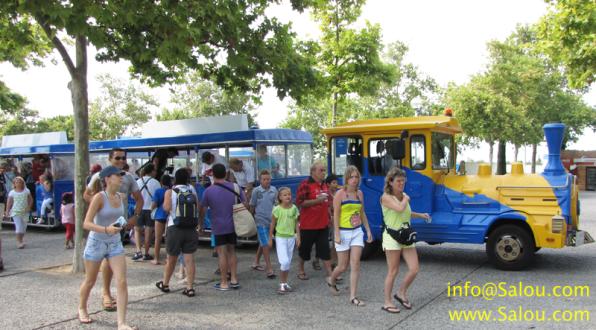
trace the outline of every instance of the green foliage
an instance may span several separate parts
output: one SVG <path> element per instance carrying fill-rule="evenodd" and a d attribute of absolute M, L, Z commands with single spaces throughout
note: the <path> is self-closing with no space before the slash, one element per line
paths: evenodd
<path fill-rule="evenodd" d="M 333 125 L 340 116 L 338 106 L 341 100 L 350 94 L 367 95 L 374 95 L 382 84 L 392 81 L 392 72 L 390 67 L 381 61 L 380 54 L 382 50 L 380 26 L 366 22 L 366 27 L 360 30 L 351 28 L 361 14 L 361 9 L 365 2 L 364 0 L 351 0 L 347 1 L 339 0 L 325 1 L 319 0 L 313 8 L 314 19 L 319 23 L 322 33 L 319 50 L 316 55 L 318 68 L 322 73 L 322 85 L 325 92 L 321 97 L 333 97 L 331 121 Z"/>
<path fill-rule="evenodd" d="M 40 133 L 43 132 L 59 132 L 63 131 L 66 132 L 68 141 L 72 141 L 74 138 L 74 119 L 72 115 L 61 115 L 53 117 L 39 119 L 36 124 L 36 128 L 35 131 Z"/>
<path fill-rule="evenodd" d="M 0 80 L 0 115 L 13 114 L 22 109 L 23 109 L 26 103 L 26 99 L 22 96 L 16 93 L 12 92 L 4 82 Z"/>
<path fill-rule="evenodd" d="M 101 96 L 95 99 L 90 105 L 89 119 L 90 127 L 90 139 L 99 140 L 115 139 L 123 135 L 128 129 L 134 134 L 137 129 L 151 118 L 151 109 L 159 106 L 157 100 L 138 86 L 132 82 L 127 83 L 123 81 L 112 77 L 108 75 L 102 75 L 97 78 L 101 84 Z"/>
<path fill-rule="evenodd" d="M 31 62 L 36 65 L 42 65 L 42 58 L 51 53 L 52 48 L 48 39 L 41 28 L 34 21 L 30 16 L 26 14 L 8 13 L 4 11 L 7 4 L 0 6 L 0 32 L 0 62 L 9 62 L 14 66 L 25 70 Z"/>
<path fill-rule="evenodd" d="M 214 116 L 248 114 L 249 123 L 250 127 L 256 124 L 254 119 L 256 106 L 260 104 L 259 97 L 238 91 L 224 90 L 212 82 L 202 79 L 198 72 L 194 72 L 186 75 L 182 81 L 173 88 L 172 92 L 171 101 L 175 106 L 172 110 L 163 110 L 162 113 L 157 115 L 157 121 L 170 120 L 175 120 L 191 118 Z"/>
<path fill-rule="evenodd" d="M 562 64 L 566 70 L 566 75 L 570 86 L 580 89 L 589 87 L 594 81 L 596 74 L 596 3 L 592 0 L 547 0 L 550 5 L 547 14 L 538 22 L 539 40 L 538 47 L 558 63 Z"/>

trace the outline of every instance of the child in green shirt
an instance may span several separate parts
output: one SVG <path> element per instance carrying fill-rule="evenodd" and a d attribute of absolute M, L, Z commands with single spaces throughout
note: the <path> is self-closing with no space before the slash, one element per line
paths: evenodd
<path fill-rule="evenodd" d="M 280 265 L 280 286 L 277 293 L 283 294 L 293 291 L 287 282 L 294 248 L 295 244 L 298 248 L 300 245 L 300 237 L 298 223 L 299 210 L 296 206 L 292 204 L 292 196 L 290 188 L 283 187 L 278 190 L 278 205 L 273 208 L 272 215 L 272 221 L 270 226 L 269 243 L 271 247 L 274 233 L 275 233 L 276 249 L 278 258 Z"/>

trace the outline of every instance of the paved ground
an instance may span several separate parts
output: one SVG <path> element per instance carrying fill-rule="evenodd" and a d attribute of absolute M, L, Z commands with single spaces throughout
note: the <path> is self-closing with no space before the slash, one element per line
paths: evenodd
<path fill-rule="evenodd" d="M 433 246 L 419 244 L 421 271 L 409 293 L 415 309 L 391 315 L 380 310 L 383 302 L 382 289 L 386 266 L 383 255 L 363 263 L 360 285 L 360 297 L 367 302 L 367 307 L 357 308 L 349 305 L 346 286 L 339 297 L 331 297 L 325 284 L 323 272 L 307 267 L 311 280 L 305 281 L 296 280 L 294 265 L 291 271 L 291 283 L 297 292 L 282 297 L 275 293 L 277 281 L 264 279 L 264 273 L 250 270 L 254 249 L 248 247 L 239 249 L 241 290 L 221 293 L 212 289 L 215 279 L 212 274 L 216 264 L 209 248 L 203 245 L 197 254 L 198 272 L 198 296 L 191 299 L 180 294 L 181 285 L 173 285 L 174 292 L 164 295 L 154 287 L 154 282 L 160 279 L 163 267 L 149 264 L 129 262 L 128 275 L 130 302 L 128 320 L 142 329 L 183 329 L 212 328 L 216 329 L 257 328 L 393 328 L 406 329 L 459 328 L 569 329 L 596 329 L 596 296 L 559 298 L 549 297 L 495 297 L 491 302 L 482 298 L 464 297 L 447 297 L 447 285 L 467 282 L 481 286 L 490 281 L 537 286 L 544 285 L 549 289 L 556 285 L 593 285 L 596 281 L 596 244 L 575 248 L 539 251 L 532 269 L 519 272 L 504 272 L 493 269 L 487 262 L 483 246 L 448 244 Z M 100 279 L 91 295 L 90 310 L 95 321 L 91 326 L 82 327 L 76 320 L 78 288 L 83 276 L 70 274 L 67 270 L 72 258 L 72 253 L 63 249 L 63 233 L 32 230 L 26 235 L 27 249 L 16 250 L 12 227 L 5 227 L 1 233 L 6 271 L 0 273 L 0 329 L 30 329 L 35 328 L 68 329 L 82 328 L 95 329 L 114 328 L 116 324 L 116 313 L 103 312 L 100 307 Z M 554 310 L 587 310 L 592 320 L 557 323 L 545 321 L 470 322 L 450 320 L 449 311 L 462 310 L 492 310 L 495 314 L 501 306 L 510 318 L 517 315 L 508 309 L 534 310 L 545 313 L 547 319 Z M 582 205 L 582 228 L 596 235 L 596 193 L 583 193 L 581 197 Z M 127 251 L 130 256 L 133 250 L 128 245 Z M 502 314 L 496 314 L 497 320 L 502 318 Z"/>

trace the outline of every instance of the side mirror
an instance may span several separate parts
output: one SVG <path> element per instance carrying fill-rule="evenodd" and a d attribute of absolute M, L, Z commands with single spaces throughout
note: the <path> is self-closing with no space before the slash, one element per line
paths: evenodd
<path fill-rule="evenodd" d="M 386 146 L 389 153 L 394 160 L 400 160 L 404 158 L 405 156 L 405 141 L 401 139 L 399 140 L 393 140 L 387 141 L 387 145 Z"/>

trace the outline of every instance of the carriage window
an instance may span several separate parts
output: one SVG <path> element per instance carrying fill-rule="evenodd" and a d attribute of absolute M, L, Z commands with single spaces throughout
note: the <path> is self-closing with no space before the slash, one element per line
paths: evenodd
<path fill-rule="evenodd" d="M 388 171 L 393 167 L 397 165 L 397 161 L 392 158 L 388 147 L 392 142 L 398 139 L 378 139 L 372 140 L 372 138 L 369 142 L 369 156 L 368 160 L 369 164 L 369 173 L 372 175 L 381 176 L 385 176 Z"/>
<path fill-rule="evenodd" d="M 363 158 L 362 147 L 362 139 L 359 137 L 336 137 L 332 139 L 331 145 L 332 159 L 332 164 L 331 168 L 333 173 L 339 176 L 343 175 L 348 164 L 349 165 L 353 165 L 357 167 L 362 174 L 362 162 Z"/>
<path fill-rule="evenodd" d="M 312 157 L 312 150 L 310 144 L 293 144 L 287 146 L 288 152 L 288 177 L 297 176 L 308 176 L 310 173 L 310 169 Z"/>
<path fill-rule="evenodd" d="M 52 172 L 54 180 L 74 180 L 74 156 L 66 155 L 59 155 L 61 156 L 56 156 L 52 158 L 51 163 Z"/>
<path fill-rule="evenodd" d="M 257 153 L 256 157 L 257 165 L 257 171 L 259 174 L 262 170 L 266 169 L 271 172 L 273 179 L 282 178 L 286 176 L 285 147 L 284 145 L 257 145 Z"/>
<path fill-rule="evenodd" d="M 410 163 L 411 169 L 416 170 L 422 170 L 426 168 L 425 139 L 424 135 L 413 135 L 410 140 Z"/>
<path fill-rule="evenodd" d="M 432 168 L 435 170 L 446 169 L 453 168 L 453 136 L 446 134 L 432 132 Z"/>

